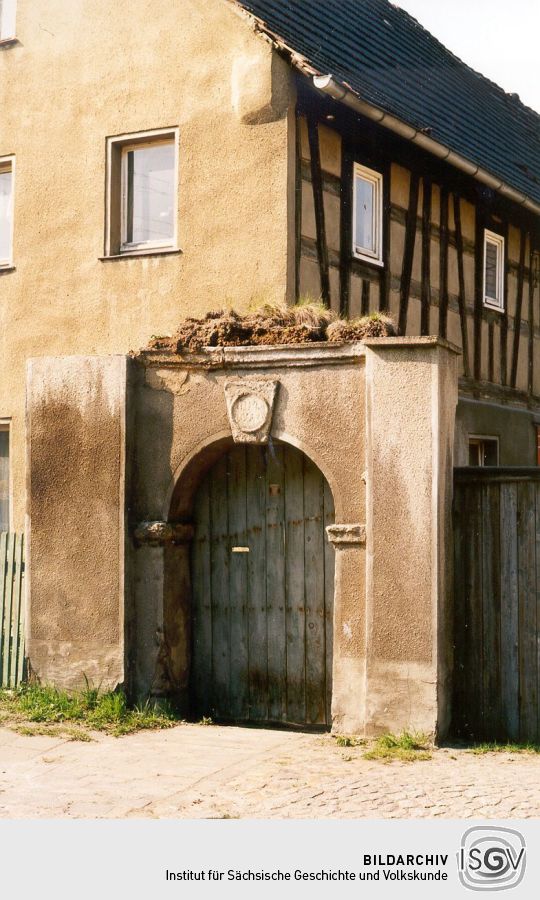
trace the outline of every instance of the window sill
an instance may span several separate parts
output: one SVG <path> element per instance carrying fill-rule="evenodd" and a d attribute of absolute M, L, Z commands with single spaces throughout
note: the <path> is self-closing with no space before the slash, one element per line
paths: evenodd
<path fill-rule="evenodd" d="M 9 38 L 0 39 L 0 49 L 6 49 L 16 44 L 20 43 L 18 37 L 11 37 Z"/>
<path fill-rule="evenodd" d="M 0 275 L 6 273 L 12 272 L 16 270 L 16 267 L 13 265 L 9 265 L 1 266 L 0 264 Z"/>
<path fill-rule="evenodd" d="M 384 268 L 384 260 L 369 256 L 361 254 L 353 250 L 352 254 L 353 258 L 363 263 L 375 266 L 379 268 Z"/>
<path fill-rule="evenodd" d="M 175 255 L 181 254 L 183 252 L 181 248 L 167 249 L 163 249 L 156 248 L 152 249 L 114 254 L 97 257 L 101 262 L 135 259 L 142 257 L 149 257 Z"/>
<path fill-rule="evenodd" d="M 494 304 L 487 302 L 484 299 L 483 303 L 483 307 L 488 310 L 501 314 L 505 314 L 505 310 L 504 307 L 498 306 Z"/>

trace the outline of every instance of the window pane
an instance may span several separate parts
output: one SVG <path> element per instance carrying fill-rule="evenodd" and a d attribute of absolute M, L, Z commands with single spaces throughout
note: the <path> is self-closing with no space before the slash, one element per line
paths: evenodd
<path fill-rule="evenodd" d="M 374 196 L 375 188 L 374 183 L 357 176 L 356 181 L 356 211 L 355 234 L 355 245 L 359 248 L 373 252 L 375 252 L 375 240 L 373 224 L 373 214 L 375 198 Z"/>
<path fill-rule="evenodd" d="M 13 38 L 15 35 L 15 24 L 16 0 L 0 0 L 0 39 L 4 39 Z"/>
<path fill-rule="evenodd" d="M 173 142 L 128 151 L 128 155 L 127 242 L 134 243 L 172 239 L 174 234 L 174 163 L 175 151 Z"/>
<path fill-rule="evenodd" d="M 0 263 L 9 261 L 11 257 L 12 213 L 12 175 L 11 171 L 0 171 Z"/>
<path fill-rule="evenodd" d="M 480 466 L 480 447 L 479 442 L 475 441 L 469 441 L 469 466 Z"/>
<path fill-rule="evenodd" d="M 4 429 L 0 429 L 0 532 L 9 530 L 9 431 Z"/>
<path fill-rule="evenodd" d="M 487 297 L 494 300 L 498 300 L 498 282 L 497 273 L 498 251 L 497 245 L 487 240 L 485 252 L 485 264 L 486 268 L 485 279 L 485 292 Z"/>
<path fill-rule="evenodd" d="M 483 466 L 497 466 L 498 458 L 498 445 L 496 440 L 487 440 L 483 442 Z"/>

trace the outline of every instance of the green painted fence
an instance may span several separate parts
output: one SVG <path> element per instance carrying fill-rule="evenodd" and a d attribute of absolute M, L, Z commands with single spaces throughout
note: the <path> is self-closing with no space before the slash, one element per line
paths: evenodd
<path fill-rule="evenodd" d="M 20 534 L 1 532 L 0 537 L 0 687 L 14 687 L 23 682 L 25 675 L 24 631 L 24 536 Z"/>

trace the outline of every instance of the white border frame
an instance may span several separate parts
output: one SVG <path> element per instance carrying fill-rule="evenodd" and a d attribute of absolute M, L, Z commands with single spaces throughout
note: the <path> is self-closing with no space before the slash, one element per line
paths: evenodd
<path fill-rule="evenodd" d="M 483 305 L 488 308 L 500 312 L 504 312 L 505 308 L 504 285 L 505 243 L 505 237 L 485 228 L 484 232 L 483 253 Z M 497 290 L 498 298 L 493 298 L 486 295 L 486 275 L 487 247 L 488 243 L 496 246 L 497 256 L 497 267 L 496 276 Z"/>
<path fill-rule="evenodd" d="M 480 434 L 470 434 L 469 432 L 467 440 L 467 445 L 468 449 L 471 441 L 492 441 L 496 443 L 497 449 L 497 459 L 496 466 L 500 466 L 500 441 L 499 436 L 494 435 Z"/>
<path fill-rule="evenodd" d="M 118 256 L 134 256 L 163 251 L 178 250 L 178 205 L 179 183 L 179 126 L 174 126 L 169 128 L 157 129 L 120 135 L 107 138 L 107 181 L 105 255 L 111 257 Z M 168 139 L 174 143 L 174 193 L 175 197 L 174 210 L 174 225 L 172 238 L 165 241 L 153 241 L 133 243 L 129 244 L 125 242 L 126 228 L 125 216 L 127 195 L 126 190 L 126 171 L 125 160 L 127 151 L 136 147 L 150 146 L 155 142 Z M 121 181 L 120 190 L 120 228 L 119 253 L 111 252 L 112 239 L 111 228 L 111 206 L 113 167 L 113 149 L 118 147 L 121 153 L 120 174 Z"/>
<path fill-rule="evenodd" d="M 11 418 L 5 417 L 0 417 L 0 431 L 7 431 L 8 435 L 8 531 L 13 527 L 13 500 L 12 487 L 13 483 L 12 474 L 12 461 L 13 457 L 12 450 L 12 422 Z"/>
<path fill-rule="evenodd" d="M 384 266 L 383 255 L 383 174 L 368 168 L 360 163 L 355 162 L 353 169 L 353 193 L 352 252 L 354 257 L 380 266 Z M 371 251 L 358 245 L 356 239 L 357 177 L 369 182 L 374 186 L 373 220 L 372 225 L 375 242 L 375 250 Z"/>
<path fill-rule="evenodd" d="M 2 9 L 0 16 L 0 43 L 14 40 L 16 36 L 16 26 L 17 0 L 3 0 Z"/>
<path fill-rule="evenodd" d="M 8 155 L 6 156 L 0 156 L 0 171 L 6 164 L 11 172 L 12 187 L 11 192 L 11 223 L 10 244 L 9 248 L 10 254 L 7 259 L 0 259 L 0 269 L 8 269 L 13 267 L 14 249 L 14 233 L 15 211 L 15 190 L 16 170 L 15 155 Z M 0 418 L 0 423 L 3 421 Z"/>

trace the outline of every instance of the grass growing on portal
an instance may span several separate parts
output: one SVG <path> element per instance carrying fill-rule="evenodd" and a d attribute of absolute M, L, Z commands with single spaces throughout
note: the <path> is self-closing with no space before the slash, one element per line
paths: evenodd
<path fill-rule="evenodd" d="M 362 746 L 366 744 L 366 740 L 362 738 L 357 737 L 353 735 L 349 735 L 335 734 L 335 740 L 337 747 L 355 747 Z"/>
<path fill-rule="evenodd" d="M 499 753 L 503 752 L 508 753 L 521 753 L 540 754 L 540 744 L 530 743 L 513 743 L 483 742 L 472 745 L 467 751 L 476 755 L 481 755 L 494 752 Z"/>
<path fill-rule="evenodd" d="M 432 758 L 431 745 L 428 736 L 422 733 L 413 733 L 405 731 L 399 735 L 385 734 L 376 739 L 371 749 L 364 753 L 364 758 L 370 760 L 380 760 L 384 762 L 395 760 L 407 762 L 424 761 Z"/>
<path fill-rule="evenodd" d="M 88 685 L 85 690 L 74 692 L 63 691 L 49 685 L 29 684 L 13 690 L 0 690 L 0 713 L 2 717 L 2 724 L 12 728 L 22 734 L 55 734 L 75 740 L 88 740 L 88 730 L 100 731 L 118 736 L 144 729 L 158 729 L 171 727 L 178 722 L 178 717 L 168 704 L 148 700 L 143 704 L 128 706 L 124 692 L 118 691 L 110 692 Z"/>

